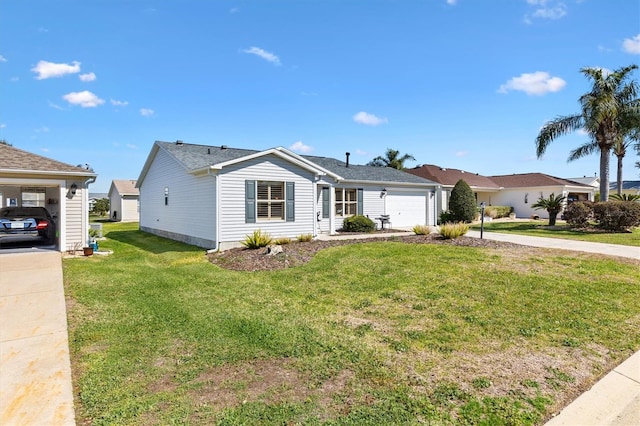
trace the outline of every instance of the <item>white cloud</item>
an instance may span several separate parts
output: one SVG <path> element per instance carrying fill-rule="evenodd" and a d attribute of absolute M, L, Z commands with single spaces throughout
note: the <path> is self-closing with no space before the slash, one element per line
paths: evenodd
<path fill-rule="evenodd" d="M 372 114 L 362 111 L 353 116 L 353 120 L 358 123 L 373 126 L 377 126 L 388 122 L 388 118 L 380 118 Z"/>
<path fill-rule="evenodd" d="M 47 133 L 51 130 L 48 127 L 45 126 L 38 128 L 34 130 L 36 133 Z"/>
<path fill-rule="evenodd" d="M 128 101 L 121 101 L 113 99 L 110 99 L 110 103 L 115 106 L 126 106 L 128 105 Z"/>
<path fill-rule="evenodd" d="M 229 14 L 234 14 L 239 12 L 241 10 L 237 7 L 234 7 L 229 10 Z"/>
<path fill-rule="evenodd" d="M 555 20 L 560 19 L 566 15 L 568 11 L 567 5 L 561 1 L 555 0 L 527 0 L 528 4 L 535 7 L 532 13 L 525 15 L 524 21 L 528 24 L 532 24 L 532 19 L 548 19 Z"/>
<path fill-rule="evenodd" d="M 469 155 L 469 151 L 457 151 L 455 154 L 456 157 L 465 157 Z"/>
<path fill-rule="evenodd" d="M 89 82 L 94 81 L 96 80 L 96 76 L 95 73 L 91 72 L 89 73 L 79 75 L 79 79 L 84 82 Z"/>
<path fill-rule="evenodd" d="M 505 94 L 511 91 L 522 91 L 529 95 L 542 95 L 551 92 L 555 92 L 559 91 L 565 87 L 566 83 L 564 80 L 558 77 L 552 77 L 546 72 L 538 71 L 533 73 L 524 73 L 517 77 L 513 77 L 506 83 L 500 86 L 497 92 Z"/>
<path fill-rule="evenodd" d="M 639 34 L 634 37 L 630 39 L 625 39 L 623 42 L 623 50 L 628 53 L 633 54 L 640 54 L 640 34 Z"/>
<path fill-rule="evenodd" d="M 15 82 L 19 81 L 19 77 L 12 77 L 11 79 L 10 77 L 10 82 Z"/>
<path fill-rule="evenodd" d="M 70 103 L 74 105 L 78 105 L 84 108 L 96 107 L 104 103 L 105 101 L 97 96 L 93 93 L 89 91 L 84 91 L 80 92 L 72 92 L 63 96 L 63 99 Z"/>
<path fill-rule="evenodd" d="M 455 5 L 457 2 L 457 0 L 446 0 L 447 4 L 450 5 Z"/>
<path fill-rule="evenodd" d="M 153 109 L 144 108 L 140 108 L 140 113 L 142 116 L 149 117 L 153 116 L 155 112 Z"/>
<path fill-rule="evenodd" d="M 243 53 L 252 54 L 257 56 L 263 59 L 276 65 L 281 65 L 280 59 L 274 54 L 257 47 L 250 47 L 252 48 L 242 50 Z"/>
<path fill-rule="evenodd" d="M 306 145 L 301 141 L 297 141 L 289 147 L 289 149 L 295 152 L 308 153 L 312 151 L 314 149 L 311 147 Z"/>
<path fill-rule="evenodd" d="M 587 129 L 586 131 L 584 128 L 579 128 L 581 129 L 578 129 L 576 133 L 579 135 L 584 136 L 588 135 Z"/>
<path fill-rule="evenodd" d="M 48 105 L 52 108 L 59 110 L 65 110 L 62 107 L 50 101 L 48 101 Z"/>
<path fill-rule="evenodd" d="M 7 62 L 7 60 L 4 56 L 0 55 L 0 62 Z"/>
<path fill-rule="evenodd" d="M 357 149 L 355 152 L 356 155 L 361 156 L 368 156 L 369 154 L 368 152 L 363 150 Z"/>
<path fill-rule="evenodd" d="M 133 149 L 134 150 L 139 148 L 135 145 L 131 144 L 126 144 L 126 147 L 130 149 Z"/>
<path fill-rule="evenodd" d="M 0 128 L 6 128 L 6 124 L 4 123 L 0 123 Z"/>
<path fill-rule="evenodd" d="M 41 59 L 35 67 L 30 70 L 38 74 L 35 78 L 40 80 L 57 77 L 61 77 L 68 74 L 72 74 L 80 72 L 80 62 L 74 60 L 71 64 L 59 63 L 55 63 L 42 60 Z"/>

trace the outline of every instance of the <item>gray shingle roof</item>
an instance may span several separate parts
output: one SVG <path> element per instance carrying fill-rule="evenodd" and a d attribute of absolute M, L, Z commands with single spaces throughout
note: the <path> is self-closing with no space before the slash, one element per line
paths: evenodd
<path fill-rule="evenodd" d="M 195 170 L 205 168 L 212 165 L 234 160 L 261 152 L 256 150 L 241 149 L 217 146 L 198 145 L 183 143 L 157 141 L 156 144 L 172 155 L 189 170 Z M 313 156 L 302 156 L 302 157 L 320 167 L 340 176 L 346 180 L 357 181 L 391 182 L 421 184 L 434 184 L 433 182 L 399 170 L 385 167 L 376 167 L 350 164 L 348 168 L 345 162 L 333 158 Z"/>

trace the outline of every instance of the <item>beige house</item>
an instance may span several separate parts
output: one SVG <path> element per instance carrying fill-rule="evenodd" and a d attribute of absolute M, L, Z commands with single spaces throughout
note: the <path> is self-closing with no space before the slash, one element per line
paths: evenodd
<path fill-rule="evenodd" d="M 71 250 L 87 245 L 89 227 L 88 204 L 89 197 L 88 186 L 96 180 L 97 175 L 89 167 L 74 166 L 32 153 L 4 144 L 0 144 L 0 206 L 30 206 L 45 207 L 56 220 L 57 230 L 57 246 L 60 251 Z"/>
<path fill-rule="evenodd" d="M 113 180 L 111 184 L 108 196 L 110 203 L 110 217 L 112 221 L 135 222 L 139 221 L 139 190 L 136 186 L 136 180 Z"/>

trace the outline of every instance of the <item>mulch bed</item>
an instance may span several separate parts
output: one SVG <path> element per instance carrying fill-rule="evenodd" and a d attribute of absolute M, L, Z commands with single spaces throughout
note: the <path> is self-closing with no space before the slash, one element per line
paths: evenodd
<path fill-rule="evenodd" d="M 226 269 L 240 271 L 255 271 L 278 270 L 301 265 L 310 261 L 317 252 L 326 248 L 352 244 L 363 244 L 381 241 L 391 241 L 415 244 L 439 244 L 455 246 L 495 248 L 522 248 L 523 246 L 511 243 L 467 237 L 462 237 L 452 240 L 443 239 L 439 234 L 421 235 L 408 234 L 405 236 L 381 237 L 362 239 L 334 240 L 325 241 L 316 240 L 309 242 L 292 242 L 282 246 L 283 252 L 276 255 L 267 254 L 267 248 L 256 249 L 236 248 L 220 252 L 213 253 L 208 255 L 209 260 L 214 264 Z"/>

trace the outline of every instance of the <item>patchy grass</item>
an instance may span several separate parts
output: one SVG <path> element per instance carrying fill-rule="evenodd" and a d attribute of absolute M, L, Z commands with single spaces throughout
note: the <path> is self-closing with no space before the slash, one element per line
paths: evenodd
<path fill-rule="evenodd" d="M 558 221 L 555 227 L 548 227 L 546 219 L 545 221 L 511 222 L 485 222 L 484 227 L 486 232 L 510 233 L 544 237 L 558 238 L 623 245 L 634 246 L 640 246 L 640 227 L 634 229 L 633 232 L 617 233 L 595 229 L 573 229 L 562 221 Z M 481 225 L 475 223 L 470 229 L 479 230 Z"/>
<path fill-rule="evenodd" d="M 326 249 L 305 266 L 270 272 L 234 272 L 208 263 L 202 250 L 136 231 L 137 224 L 105 224 L 106 239 L 99 246 L 115 251 L 112 256 L 64 259 L 64 270 L 78 424 L 354 424 L 474 423 L 495 424 L 539 424 L 622 360 L 640 348 L 640 287 L 637 281 L 638 262 L 586 255 L 554 256 L 548 251 L 529 248 L 490 249 L 393 242 L 374 242 Z"/>

